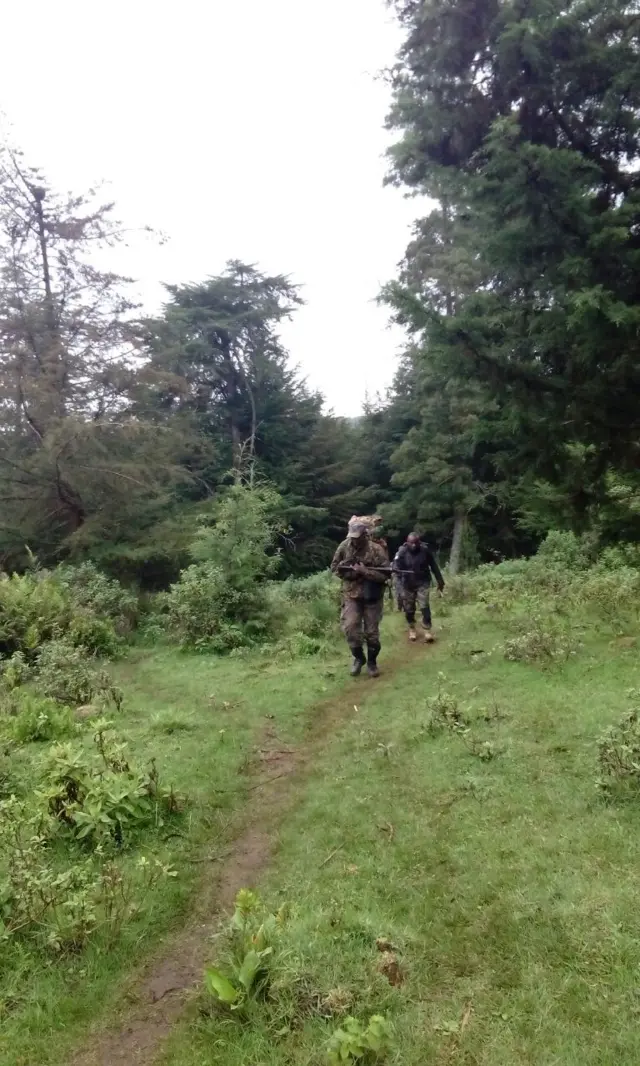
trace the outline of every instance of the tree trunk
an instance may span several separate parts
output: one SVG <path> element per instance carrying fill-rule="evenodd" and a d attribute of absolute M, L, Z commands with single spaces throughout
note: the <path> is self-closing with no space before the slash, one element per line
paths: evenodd
<path fill-rule="evenodd" d="M 466 513 L 462 510 L 456 510 L 454 517 L 454 522 L 453 535 L 449 560 L 449 573 L 453 576 L 458 574 L 460 567 L 462 543 L 466 522 Z"/>

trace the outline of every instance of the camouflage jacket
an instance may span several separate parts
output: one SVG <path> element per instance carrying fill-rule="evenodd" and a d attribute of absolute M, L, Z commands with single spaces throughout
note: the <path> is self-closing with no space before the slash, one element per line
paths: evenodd
<path fill-rule="evenodd" d="M 380 544 L 365 537 L 360 544 L 348 538 L 341 543 L 335 553 L 331 565 L 331 570 L 342 578 L 344 596 L 353 599 L 362 599 L 365 595 L 365 582 L 373 582 L 384 584 L 389 577 L 389 573 L 382 573 L 378 570 L 368 569 L 365 573 L 358 575 L 350 573 L 340 574 L 339 567 L 341 563 L 353 564 L 360 561 L 366 567 L 389 567 L 389 561 L 387 553 Z"/>

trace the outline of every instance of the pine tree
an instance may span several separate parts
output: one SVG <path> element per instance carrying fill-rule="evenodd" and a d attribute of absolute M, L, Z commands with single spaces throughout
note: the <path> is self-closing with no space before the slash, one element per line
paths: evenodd
<path fill-rule="evenodd" d="M 145 425 L 128 417 L 127 392 L 132 375 L 130 321 L 134 306 L 129 295 L 127 279 L 95 266 L 101 249 L 118 243 L 122 230 L 112 217 L 112 206 L 96 204 L 95 196 L 61 196 L 50 189 L 40 173 L 27 167 L 20 155 L 6 147 L 0 148 L 0 528 L 0 549 L 7 560 L 17 560 L 27 544 L 49 558 L 90 536 L 102 536 L 116 515 L 125 521 L 136 501 L 144 508 L 160 498 L 171 478 L 163 439 L 158 441 Z"/>
<path fill-rule="evenodd" d="M 389 124 L 402 134 L 391 155 L 394 181 L 428 193 L 435 179 L 449 178 L 456 208 L 473 233 L 479 283 L 458 306 L 456 316 L 438 316 L 439 344 L 447 346 L 450 371 L 466 380 L 475 376 L 499 401 L 522 441 L 529 440 L 530 476 L 561 483 L 579 444 L 589 457 L 589 485 L 575 495 L 575 521 L 580 524 L 600 492 L 608 469 L 632 469 L 637 465 L 640 417 L 635 399 L 640 387 L 640 308 L 636 281 L 640 267 L 640 84 L 636 69 L 640 29 L 633 5 L 617 0 L 585 0 L 569 7 L 557 0 L 506 6 L 495 0 L 464 0 L 452 7 L 447 0 L 395 0 L 394 6 L 406 35 L 392 78 L 394 101 Z"/>

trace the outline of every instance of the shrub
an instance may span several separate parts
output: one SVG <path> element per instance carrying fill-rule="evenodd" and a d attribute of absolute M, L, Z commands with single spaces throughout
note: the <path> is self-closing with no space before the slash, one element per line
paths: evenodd
<path fill-rule="evenodd" d="M 22 651 L 15 651 L 12 656 L 4 660 L 0 660 L 0 681 L 3 688 L 9 692 L 18 687 L 26 683 L 32 676 L 32 668 Z"/>
<path fill-rule="evenodd" d="M 96 616 L 88 612 L 83 611 L 74 615 L 64 636 L 69 643 L 88 652 L 106 658 L 115 658 L 121 651 L 123 644 L 122 638 L 118 636 L 111 621 Z"/>
<path fill-rule="evenodd" d="M 72 619 L 72 609 L 70 599 L 66 591 L 51 573 L 33 570 L 21 575 L 4 576 L 0 581 L 0 653 L 9 656 L 18 651 L 22 652 L 27 658 L 32 658 L 41 644 L 64 632 Z"/>
<path fill-rule="evenodd" d="M 175 876 L 175 872 L 157 861 L 151 862 L 143 856 L 138 862 L 135 875 L 127 875 L 113 862 L 103 862 L 98 866 L 90 859 L 57 865 L 47 846 L 46 828 L 41 816 L 29 811 L 23 802 L 12 797 L 0 803 L 0 850 L 6 863 L 6 877 L 0 884 L 0 940 L 23 937 L 58 953 L 76 952 L 84 948 L 91 937 L 98 932 L 106 935 L 108 945 L 116 939 L 125 923 L 138 911 L 144 896 L 160 878 Z"/>
<path fill-rule="evenodd" d="M 614 570 L 627 567 L 629 568 L 640 569 L 640 544 L 636 543 L 627 543 L 623 542 L 616 545 L 604 549 L 600 554 L 596 564 L 597 569 Z"/>
<path fill-rule="evenodd" d="M 629 694 L 636 706 L 622 717 L 618 723 L 601 736 L 598 745 L 598 760 L 599 772 L 597 783 L 600 790 L 607 798 L 613 799 L 636 798 L 640 793 L 640 692 L 633 690 Z"/>
<path fill-rule="evenodd" d="M 20 688 L 11 695 L 11 712 L 13 716 L 11 723 L 11 733 L 14 739 L 21 743 L 56 740 L 71 735 L 75 724 L 71 710 L 53 699 L 41 696 Z"/>
<path fill-rule="evenodd" d="M 427 699 L 427 708 L 429 715 L 427 722 L 427 731 L 433 734 L 446 730 L 465 734 L 468 730 L 469 722 L 466 713 L 467 708 L 460 705 L 456 695 L 445 686 L 449 683 L 444 673 L 438 673 L 438 687 L 435 695 Z"/>
<path fill-rule="evenodd" d="M 109 656 L 116 653 L 120 645 L 115 628 L 116 624 L 123 632 L 134 617 L 135 599 L 115 582 L 101 574 L 90 563 L 78 568 L 63 567 L 50 571 L 34 568 L 23 574 L 4 575 L 0 581 L 0 655 L 10 656 L 18 651 L 31 661 L 45 642 L 65 637 L 73 644 L 85 647 L 90 651 Z"/>
<path fill-rule="evenodd" d="M 99 667 L 82 647 L 75 646 L 66 640 L 54 640 L 44 645 L 40 650 L 37 661 L 37 684 L 44 694 L 62 703 L 80 705 L 89 703 L 96 700 L 106 703 L 112 702 L 119 711 L 122 703 L 122 693 L 113 683 L 107 671 Z"/>
<path fill-rule="evenodd" d="M 49 753 L 44 768 L 42 788 L 39 795 L 44 806 L 42 814 L 52 818 L 52 829 L 70 833 L 75 840 L 91 847 L 111 843 L 121 848 L 129 842 L 133 833 L 143 826 L 161 827 L 166 817 L 179 813 L 180 803 L 174 790 L 161 785 L 155 761 L 146 772 L 131 765 L 125 745 L 119 741 L 106 722 L 102 720 L 98 725 L 94 739 L 96 752 L 92 755 L 81 748 L 67 744 L 54 746 Z"/>
<path fill-rule="evenodd" d="M 280 497 L 267 487 L 235 484 L 221 495 L 208 518 L 204 519 L 192 548 L 192 553 L 197 562 L 182 572 L 179 581 L 172 586 L 165 600 L 168 622 L 184 646 L 223 652 L 266 639 L 275 622 L 270 612 L 266 581 L 279 566 L 279 558 L 274 546 L 280 526 L 273 516 L 281 505 Z"/>
<path fill-rule="evenodd" d="M 63 587 L 67 589 L 74 606 L 98 619 L 111 622 L 119 634 L 124 634 L 134 627 L 137 621 L 139 610 L 137 597 L 123 587 L 118 581 L 107 576 L 90 562 L 85 562 L 77 566 L 63 565 L 57 568 L 56 575 Z"/>
<path fill-rule="evenodd" d="M 554 530 L 549 532 L 537 551 L 537 559 L 543 562 L 546 567 L 573 572 L 584 570 L 589 568 L 595 560 L 595 554 L 592 545 L 587 538 L 579 538 L 571 532 Z"/>
<path fill-rule="evenodd" d="M 446 585 L 446 598 L 449 603 L 457 605 L 468 601 L 474 598 L 475 587 L 473 579 L 468 575 L 463 575 L 447 576 Z"/>
<path fill-rule="evenodd" d="M 258 586 L 244 593 L 229 584 L 222 569 L 209 562 L 191 566 L 182 572 L 179 582 L 172 586 L 165 600 L 168 625 L 176 634 L 182 646 L 223 653 L 238 647 L 256 642 L 266 631 L 267 603 L 264 589 Z"/>
<path fill-rule="evenodd" d="M 281 632 L 284 636 L 277 647 L 293 657 L 319 654 L 328 647 L 328 640 L 335 631 L 339 613 L 339 587 L 329 572 L 325 571 L 300 579 L 290 578 L 283 582 L 270 584 L 269 595 L 272 633 Z"/>
<path fill-rule="evenodd" d="M 504 644 L 504 655 L 507 660 L 515 662 L 548 664 L 566 661 L 577 649 L 577 642 L 568 628 L 555 617 L 549 614 L 537 613 L 527 618 L 526 627 L 520 634 L 506 640 Z"/>
<path fill-rule="evenodd" d="M 576 607 L 591 611 L 600 619 L 612 624 L 624 622 L 637 616 L 640 608 L 640 571 L 629 567 L 621 567 L 615 570 L 607 570 L 595 569 L 585 574 L 583 579 L 575 583 L 571 591 L 571 599 Z"/>

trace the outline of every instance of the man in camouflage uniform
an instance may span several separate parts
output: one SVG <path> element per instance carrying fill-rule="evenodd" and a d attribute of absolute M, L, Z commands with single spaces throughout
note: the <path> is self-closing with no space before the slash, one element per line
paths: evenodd
<path fill-rule="evenodd" d="M 358 676 L 366 662 L 369 676 L 378 677 L 377 659 L 380 649 L 379 627 L 382 616 L 385 583 L 389 575 L 389 562 L 387 553 L 381 545 L 370 538 L 366 524 L 360 521 L 351 521 L 347 538 L 339 545 L 331 564 L 331 570 L 342 578 L 341 628 L 353 655 L 351 671 L 352 676 Z M 366 660 L 363 650 L 364 641 L 367 645 L 367 655 Z"/>

